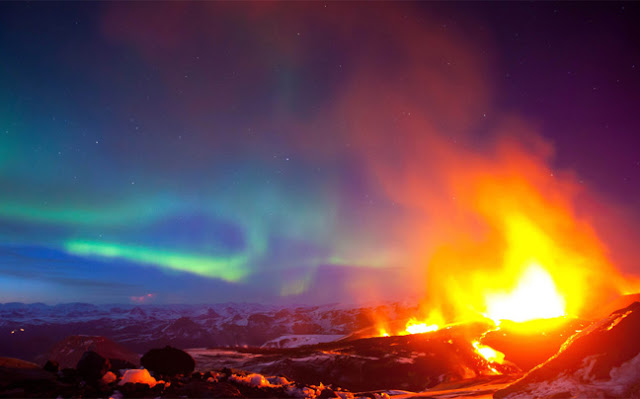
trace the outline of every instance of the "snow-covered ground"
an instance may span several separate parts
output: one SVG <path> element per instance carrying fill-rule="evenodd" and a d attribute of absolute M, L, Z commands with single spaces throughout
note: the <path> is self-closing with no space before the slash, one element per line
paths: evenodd
<path fill-rule="evenodd" d="M 269 341 L 261 346 L 265 348 L 294 348 L 307 345 L 315 345 L 321 343 L 334 342 L 346 337 L 343 335 L 331 335 L 309 334 L 307 335 L 285 335 Z"/>

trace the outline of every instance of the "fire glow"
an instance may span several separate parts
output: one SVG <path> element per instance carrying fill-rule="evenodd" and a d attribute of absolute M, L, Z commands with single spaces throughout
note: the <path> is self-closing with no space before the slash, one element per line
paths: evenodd
<path fill-rule="evenodd" d="M 424 333 L 436 331 L 440 328 L 437 324 L 428 324 L 424 322 L 420 322 L 413 318 L 407 324 L 406 328 L 406 332 L 410 334 Z"/>
<path fill-rule="evenodd" d="M 525 270 L 517 286 L 510 294 L 491 294 L 486 297 L 487 309 L 486 316 L 499 325 L 502 319 L 517 322 L 522 322 L 534 320 L 561 317 L 566 315 L 564 298 L 557 292 L 555 284 L 547 271 L 539 265 L 534 263 Z"/>
<path fill-rule="evenodd" d="M 403 331 L 385 330 L 388 335 L 432 333 L 453 324 L 472 322 L 486 323 L 487 332 L 503 328 L 526 334 L 536 334 L 574 317 L 584 317 L 582 312 L 593 304 L 620 293 L 631 283 L 616 270 L 608 259 L 606 247 L 584 216 L 578 216 L 575 206 L 576 189 L 571 179 L 552 174 L 541 160 L 515 146 L 502 149 L 492 161 L 470 155 L 462 162 L 464 169 L 451 164 L 447 193 L 455 202 L 444 202 L 428 197 L 426 213 L 431 216 L 429 221 L 433 226 L 428 232 L 433 242 L 416 259 L 424 265 L 426 281 L 425 297 L 414 317 L 410 319 Z M 490 370 L 498 374 L 495 366 L 505 364 L 505 354 L 482 343 L 484 334 L 467 337 L 475 352 L 487 361 Z"/>
<path fill-rule="evenodd" d="M 421 304 L 416 324 L 443 326 L 450 323 L 489 319 L 498 327 L 503 319 L 518 323 L 567 317 L 580 317 L 591 305 L 615 296 L 624 290 L 625 280 L 608 259 L 606 247 L 586 218 L 577 214 L 574 203 L 578 191 L 571 179 L 552 174 L 540 160 L 513 146 L 502 149 L 494 161 L 466 158 L 466 167 L 462 169 L 453 166 L 449 180 L 450 196 L 457 198 L 454 203 L 434 203 L 443 208 L 439 213 L 433 212 L 430 222 L 436 226 L 429 236 L 436 241 L 431 251 L 425 251 L 422 262 L 426 264 L 426 283 L 425 298 Z M 433 314 L 441 315 L 439 322 L 430 322 Z M 540 326 L 529 322 L 526 328 L 535 329 Z"/>
<path fill-rule="evenodd" d="M 479 354 L 490 363 L 504 364 L 505 355 L 501 352 L 496 350 L 488 346 L 482 344 L 478 341 L 474 341 L 472 344 L 478 354 Z"/>

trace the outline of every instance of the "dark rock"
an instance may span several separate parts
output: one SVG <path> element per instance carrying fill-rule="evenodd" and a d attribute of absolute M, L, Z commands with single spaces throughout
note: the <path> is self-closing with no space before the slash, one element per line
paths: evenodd
<path fill-rule="evenodd" d="M 88 351 L 83 354 L 76 367 L 79 376 L 87 382 L 95 382 L 101 378 L 110 368 L 110 363 L 108 359 L 106 359 L 97 353 L 92 351 Z"/>
<path fill-rule="evenodd" d="M 333 389 L 326 387 L 323 389 L 318 397 L 318 399 L 325 399 L 340 398 L 340 397 Z"/>
<path fill-rule="evenodd" d="M 145 354 L 141 359 L 141 364 L 147 369 L 159 375 L 172 376 L 180 374 L 186 375 L 192 373 L 195 367 L 195 362 L 189 354 L 179 349 L 168 346 L 167 345 L 165 348 L 159 349 L 152 349 Z"/>
<path fill-rule="evenodd" d="M 64 369 L 60 370 L 58 374 L 61 381 L 65 383 L 75 383 L 78 379 L 79 377 L 77 372 L 76 369 L 72 368 L 62 368 Z"/>
<path fill-rule="evenodd" d="M 191 376 L 192 379 L 195 380 L 202 380 L 203 378 L 203 373 L 199 372 L 194 372 Z"/>
<path fill-rule="evenodd" d="M 109 361 L 111 365 L 110 370 L 108 370 L 113 372 L 117 375 L 119 375 L 119 370 L 124 369 L 133 369 L 138 367 L 134 364 L 126 360 L 120 359 L 116 359 L 110 358 Z"/>
<path fill-rule="evenodd" d="M 17 359 L 9 358 L 0 358 L 0 394 L 5 397 L 18 396 L 34 397 L 55 396 L 57 384 L 54 375 L 35 364 Z"/>
<path fill-rule="evenodd" d="M 0 388 L 0 398 L 22 398 L 27 397 L 26 392 L 24 388 L 18 388 L 4 389 Z"/>
<path fill-rule="evenodd" d="M 179 347 L 190 347 L 215 345 L 215 341 L 209 332 L 202 326 L 194 321 L 190 318 L 185 316 L 172 321 L 167 325 L 161 329 L 161 333 L 162 339 L 157 341 L 156 346 L 167 344 Z"/>
<path fill-rule="evenodd" d="M 58 372 L 60 367 L 59 363 L 53 360 L 48 360 L 44 366 L 43 368 L 44 370 L 52 373 L 56 373 Z"/>
<path fill-rule="evenodd" d="M 305 335 L 308 334 L 317 334 L 322 332 L 322 327 L 315 323 L 304 322 L 295 323 L 292 327 L 292 332 L 295 334 Z"/>
<path fill-rule="evenodd" d="M 579 330 L 586 328 L 591 322 L 574 318 L 564 317 L 555 319 L 548 319 L 546 327 L 540 320 L 521 323 L 515 323 L 507 321 L 502 322 L 499 330 L 492 331 L 485 334 L 481 343 L 505 354 L 505 359 L 512 362 L 524 371 L 528 371 L 555 355 L 565 341 Z M 526 345 L 521 344 L 526 341 Z"/>
<path fill-rule="evenodd" d="M 213 384 L 211 388 L 212 396 L 214 398 L 225 398 L 242 397 L 242 395 L 238 389 L 232 385 L 224 382 L 218 382 L 220 383 Z"/>
<path fill-rule="evenodd" d="M 249 316 L 248 320 L 247 318 L 248 325 L 257 326 L 268 326 L 273 323 L 274 319 L 271 317 L 264 314 L 257 313 Z"/>
<path fill-rule="evenodd" d="M 494 398 L 515 398 L 534 397 L 547 399 L 563 397 L 640 397 L 640 341 L 637 337 L 640 330 L 640 302 L 636 302 L 626 308 L 616 311 L 609 316 L 593 324 L 570 338 L 562 346 L 559 352 L 542 364 L 533 369 L 522 378 L 506 388 L 495 392 Z"/>
<path fill-rule="evenodd" d="M 149 397 L 153 396 L 154 392 L 147 384 L 139 383 L 127 383 L 119 387 L 119 391 L 123 394 L 124 397 L 129 398 L 140 398 Z"/>
<path fill-rule="evenodd" d="M 226 398 L 243 397 L 240 391 L 234 386 L 228 383 L 223 382 L 215 383 L 209 383 L 202 381 L 194 380 L 174 390 L 175 394 L 180 397 L 197 398 Z"/>

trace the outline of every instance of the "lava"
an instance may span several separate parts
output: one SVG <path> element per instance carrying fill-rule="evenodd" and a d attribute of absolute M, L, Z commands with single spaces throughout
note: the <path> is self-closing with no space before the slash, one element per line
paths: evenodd
<path fill-rule="evenodd" d="M 482 344 L 478 341 L 473 341 L 472 344 L 478 354 L 479 354 L 484 358 L 490 363 L 494 363 L 503 364 L 505 356 L 502 352 L 496 350 L 488 346 Z"/>
<path fill-rule="evenodd" d="M 407 333 L 412 334 L 424 333 L 436 331 L 440 328 L 437 324 L 428 324 L 423 322 L 419 322 L 414 318 L 407 323 L 406 330 Z"/>
<path fill-rule="evenodd" d="M 566 316 L 565 305 L 565 300 L 558 291 L 550 274 L 539 264 L 533 263 L 523 273 L 515 289 L 509 293 L 491 293 L 486 296 L 487 311 L 485 315 L 499 325 L 502 319 L 517 322 L 522 322 L 540 319 L 546 319 Z"/>

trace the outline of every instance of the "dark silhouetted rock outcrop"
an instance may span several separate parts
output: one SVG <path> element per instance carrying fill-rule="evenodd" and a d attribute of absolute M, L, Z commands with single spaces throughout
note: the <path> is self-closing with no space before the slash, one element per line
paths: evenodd
<path fill-rule="evenodd" d="M 60 366 L 58 362 L 50 360 L 48 360 L 43 367 L 44 370 L 49 372 L 56 373 L 59 371 Z"/>
<path fill-rule="evenodd" d="M 195 361 L 189 354 L 179 349 L 168 346 L 167 345 L 165 348 L 159 349 L 152 349 L 145 354 L 141 359 L 141 364 L 149 370 L 157 374 L 171 376 L 182 374 L 186 375 L 192 373 L 195 367 Z"/>
<path fill-rule="evenodd" d="M 88 351 L 83 354 L 76 367 L 77 372 L 79 376 L 88 382 L 94 382 L 100 379 L 111 367 L 109 360 L 103 357 L 97 353 L 92 351 Z"/>

